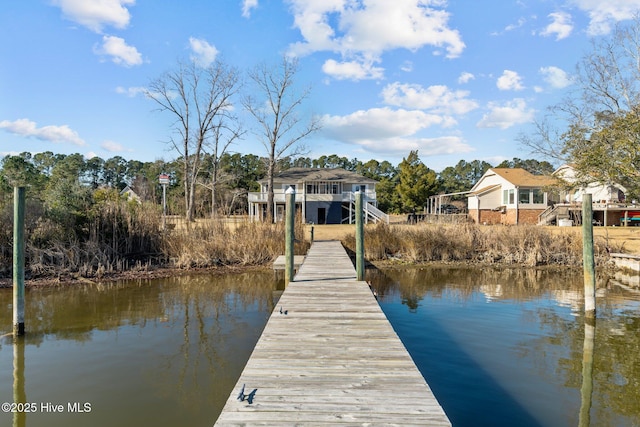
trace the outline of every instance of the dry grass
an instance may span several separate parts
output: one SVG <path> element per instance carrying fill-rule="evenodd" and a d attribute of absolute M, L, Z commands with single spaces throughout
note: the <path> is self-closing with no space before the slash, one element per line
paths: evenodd
<path fill-rule="evenodd" d="M 551 231 L 545 227 L 529 226 L 503 227 L 499 226 L 478 226 L 473 224 L 447 225 L 422 224 L 414 225 L 379 225 L 365 227 L 365 257 L 371 261 L 392 259 L 410 263 L 435 261 L 448 262 L 463 262 L 533 266 L 546 265 L 558 265 L 579 266 L 582 262 L 582 236 L 577 230 L 565 231 Z M 623 248 L 611 239 L 607 241 L 597 236 L 594 243 L 596 259 L 601 262 L 607 259 L 607 251 L 618 252 Z M 355 237 L 353 232 L 342 237 L 343 244 L 351 250 L 355 250 Z"/>
<path fill-rule="evenodd" d="M 272 224 L 244 221 L 231 223 L 223 218 L 219 220 L 209 220 L 199 221 L 188 227 L 180 227 L 169 232 L 164 239 L 164 252 L 170 259 L 175 266 L 184 268 L 199 267 L 209 267 L 221 265 L 239 265 L 243 266 L 267 264 L 279 255 L 285 254 L 285 231 L 282 223 Z M 309 244 L 303 241 L 304 227 L 298 223 L 295 230 L 296 238 L 299 242 L 295 244 L 295 254 L 303 254 L 307 251 Z"/>

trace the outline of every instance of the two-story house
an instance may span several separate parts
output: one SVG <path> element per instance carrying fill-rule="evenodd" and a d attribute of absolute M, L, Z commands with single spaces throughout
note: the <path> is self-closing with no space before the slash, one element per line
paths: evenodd
<path fill-rule="evenodd" d="M 352 223 L 355 217 L 355 191 L 364 192 L 364 205 L 365 217 L 367 221 L 383 221 L 388 222 L 388 216 L 377 208 L 377 202 L 375 188 L 377 181 L 341 168 L 328 169 L 312 168 L 291 168 L 274 176 L 274 220 L 278 221 L 284 219 L 285 205 L 285 191 L 292 186 L 296 192 L 295 198 L 296 208 L 304 223 L 329 224 Z M 262 220 L 266 218 L 268 181 L 266 179 L 259 181 L 261 191 L 248 193 L 249 216 L 253 220 Z"/>

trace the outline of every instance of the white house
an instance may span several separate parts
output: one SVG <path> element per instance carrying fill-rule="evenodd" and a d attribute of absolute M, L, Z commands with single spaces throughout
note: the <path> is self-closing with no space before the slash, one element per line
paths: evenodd
<path fill-rule="evenodd" d="M 491 168 L 477 181 L 468 195 L 468 208 L 469 216 L 478 224 L 537 224 L 538 216 L 547 208 L 548 200 L 546 189 L 555 182 L 551 177 L 534 175 L 522 168 Z"/>
<path fill-rule="evenodd" d="M 619 203 L 625 201 L 625 194 L 627 191 L 622 185 L 611 183 L 606 184 L 595 181 L 591 182 L 584 186 L 580 186 L 576 184 L 578 180 L 577 173 L 574 167 L 569 164 L 563 164 L 552 174 L 566 184 L 566 188 L 571 188 L 568 190 L 564 190 L 560 196 L 561 201 L 569 203 L 576 202 L 581 203 L 584 194 L 592 194 L 592 201 L 600 203 Z"/>
<path fill-rule="evenodd" d="M 625 193 L 627 191 L 622 185 L 614 183 L 603 183 L 595 181 L 584 184 L 579 183 L 578 174 L 574 167 L 568 163 L 559 167 L 553 174 L 557 178 L 556 183 L 559 195 L 554 202 L 540 217 L 539 224 L 560 224 L 563 218 L 577 224 L 582 222 L 582 203 L 584 194 L 592 194 L 593 223 L 597 225 L 637 225 L 640 221 L 640 212 L 637 206 L 627 204 Z"/>
<path fill-rule="evenodd" d="M 388 216 L 377 208 L 377 201 L 375 188 L 377 181 L 341 168 L 326 169 L 316 168 L 291 168 L 274 176 L 274 195 L 275 221 L 283 219 L 285 206 L 285 191 L 292 186 L 296 192 L 295 198 L 296 208 L 305 223 L 330 224 L 350 223 L 354 221 L 355 191 L 364 192 L 364 204 L 365 216 L 368 221 L 383 221 L 388 222 Z M 268 181 L 265 179 L 260 181 L 261 191 L 248 193 L 249 215 L 252 220 L 263 220 L 266 216 Z"/>

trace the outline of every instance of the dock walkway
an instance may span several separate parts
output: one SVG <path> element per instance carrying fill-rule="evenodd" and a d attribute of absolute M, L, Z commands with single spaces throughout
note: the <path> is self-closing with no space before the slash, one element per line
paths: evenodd
<path fill-rule="evenodd" d="M 287 285 L 215 426 L 240 426 L 274 425 L 281 426 L 356 425 L 451 426 L 450 422 L 408 353 L 385 316 L 366 283 L 357 281 L 353 264 L 339 241 L 318 241 L 313 244 L 293 281 Z M 237 398 L 244 384 L 245 396 L 254 391 L 252 398 L 241 401 Z"/>

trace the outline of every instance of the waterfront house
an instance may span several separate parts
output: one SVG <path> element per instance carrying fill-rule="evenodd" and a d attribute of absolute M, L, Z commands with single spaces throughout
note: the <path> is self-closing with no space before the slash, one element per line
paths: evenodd
<path fill-rule="evenodd" d="M 304 223 L 329 224 L 352 223 L 355 219 L 355 192 L 359 191 L 363 193 L 365 217 L 366 221 L 383 221 L 388 222 L 388 216 L 377 208 L 377 201 L 375 188 L 377 181 L 341 168 L 290 168 L 274 176 L 274 220 L 278 221 L 284 219 L 285 203 L 285 191 L 292 187 L 295 191 L 296 210 Z M 266 218 L 268 181 L 264 179 L 259 181 L 260 187 L 260 192 L 252 192 L 248 193 L 249 214 L 252 220 L 262 220 Z"/>
<path fill-rule="evenodd" d="M 573 165 L 569 164 L 563 164 L 553 174 L 557 179 L 557 196 L 552 204 L 540 217 L 539 224 L 561 224 L 562 219 L 576 225 L 582 222 L 581 215 L 583 197 L 586 193 L 592 195 L 592 205 L 593 216 L 592 220 L 595 225 L 635 225 L 640 224 L 640 209 L 636 202 L 626 200 L 626 188 L 620 184 L 608 182 L 604 183 L 597 180 L 579 180 L 578 174 Z"/>
<path fill-rule="evenodd" d="M 586 184 L 582 185 L 578 184 L 578 175 L 573 165 L 569 164 L 564 164 L 554 171 L 553 175 L 557 177 L 564 184 L 560 196 L 560 200 L 567 203 L 581 203 L 583 194 L 592 194 L 592 200 L 596 203 L 620 203 L 625 201 L 625 194 L 627 191 L 622 185 L 614 183 L 602 183 L 596 180 L 592 180 Z"/>
<path fill-rule="evenodd" d="M 548 194 L 546 190 L 555 182 L 553 178 L 545 176 L 534 175 L 522 168 L 491 168 L 477 181 L 468 194 L 468 212 L 473 221 L 480 224 L 537 224 L 539 215 L 546 210 L 548 202 Z"/>

